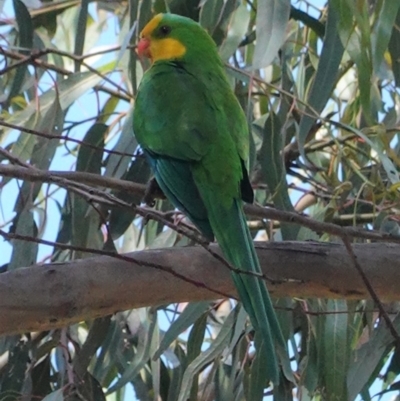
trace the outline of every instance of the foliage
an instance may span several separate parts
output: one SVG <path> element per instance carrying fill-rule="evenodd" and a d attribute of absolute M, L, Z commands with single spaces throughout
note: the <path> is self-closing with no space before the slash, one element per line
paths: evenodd
<path fill-rule="evenodd" d="M 216 41 L 234 89 L 247 114 L 252 133 L 252 178 L 258 204 L 306 213 L 317 220 L 377 229 L 396 235 L 400 232 L 397 222 L 399 149 L 400 14 L 398 1 L 337 0 L 319 1 L 260 0 L 256 2 L 232 0 L 149 0 L 121 2 L 71 0 L 38 2 L 15 0 L 1 5 L 4 15 L 13 9 L 16 19 L 0 19 L 0 166 L 13 165 L 42 170 L 66 170 L 145 183 L 151 174 L 132 133 L 130 111 L 144 67 L 132 49 L 140 30 L 153 14 L 168 10 L 198 19 Z M 131 385 L 139 400 L 249 400 L 254 389 L 267 385 L 258 379 L 251 341 L 252 332 L 242 308 L 223 301 L 172 305 L 128 311 L 53 331 L 0 337 L 0 400 L 132 400 Z M 185 245 L 189 241 L 157 219 L 148 221 L 139 211 L 140 197 L 109 188 L 93 195 L 88 174 L 85 183 L 66 179 L 40 182 L 4 176 L 1 182 L 2 272 L 28 266 L 38 262 L 58 262 L 91 256 L 85 248 L 121 252 L 139 249 Z M 385 323 L 375 314 L 372 302 L 312 299 L 279 299 L 275 305 L 289 346 L 297 383 L 283 383 L 273 391 L 275 400 L 338 400 L 371 399 L 371 384 L 378 378 L 374 391 L 396 391 L 399 350 Z M 266 238 L 334 241 L 328 234 L 316 234 L 303 227 L 288 224 L 274 225 L 262 221 L 251 224 Z M 157 201 L 155 207 L 160 213 L 171 209 L 167 201 Z M 116 198 L 133 205 L 129 209 L 111 201 Z M 396 316 L 392 325 L 400 331 L 400 319 Z M 44 239 L 56 242 L 51 246 L 39 244 Z"/>

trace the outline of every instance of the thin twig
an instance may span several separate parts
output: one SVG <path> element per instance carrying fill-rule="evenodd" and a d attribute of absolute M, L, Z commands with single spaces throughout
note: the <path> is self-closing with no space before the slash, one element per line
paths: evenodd
<path fill-rule="evenodd" d="M 44 133 L 33 129 L 20 126 L 13 124 L 0 120 L 0 126 L 2 126 L 41 137 L 49 139 L 54 139 L 67 141 L 79 144 L 79 145 L 87 147 L 92 149 L 99 150 L 109 154 L 113 154 L 123 156 L 132 157 L 133 155 L 128 153 L 111 150 L 88 143 L 81 140 L 75 139 L 68 136 L 57 136 L 49 134 Z"/>

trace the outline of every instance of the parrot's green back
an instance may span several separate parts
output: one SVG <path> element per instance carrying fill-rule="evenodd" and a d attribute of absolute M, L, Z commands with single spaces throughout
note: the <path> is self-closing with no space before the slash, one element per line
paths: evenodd
<path fill-rule="evenodd" d="M 208 239 L 216 238 L 227 260 L 238 269 L 259 274 L 261 270 L 243 211 L 242 201 L 253 202 L 253 193 L 246 170 L 249 143 L 247 122 L 243 112 L 227 80 L 223 64 L 212 39 L 197 23 L 186 18 L 165 13 L 154 18 L 142 32 L 142 36 L 152 42 L 150 49 L 153 60 L 152 66 L 143 76 L 135 102 L 134 117 L 134 132 L 152 166 L 158 184 L 174 205 L 185 213 Z M 266 372 L 269 380 L 277 384 L 279 376 L 276 348 L 285 349 L 285 343 L 269 296 L 264 281 L 250 274 L 231 273 L 239 295 L 254 328 L 264 341 Z"/>

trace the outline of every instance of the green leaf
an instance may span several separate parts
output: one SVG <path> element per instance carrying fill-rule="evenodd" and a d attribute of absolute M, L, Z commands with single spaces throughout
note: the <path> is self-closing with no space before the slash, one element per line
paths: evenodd
<path fill-rule="evenodd" d="M 269 116 L 265 122 L 263 129 L 263 140 L 260 152 L 260 162 L 263 175 L 268 185 L 275 206 L 281 210 L 294 211 L 289 195 L 286 179 L 286 172 L 282 155 L 283 143 L 281 123 L 271 109 Z M 281 223 L 282 238 L 285 240 L 295 240 L 300 227 L 296 225 Z"/>
<path fill-rule="evenodd" d="M 392 348 L 394 340 L 392 335 L 388 329 L 385 323 L 381 320 L 376 328 L 372 332 L 368 341 L 360 346 L 353 354 L 350 360 L 349 367 L 347 374 L 348 399 L 355 399 L 357 395 L 370 380 L 370 378 L 374 379 L 385 362 L 386 357 L 388 353 Z M 400 317 L 397 315 L 393 322 L 395 328 L 398 332 L 400 328 Z"/>
<path fill-rule="evenodd" d="M 130 29 L 127 35 L 126 34 L 123 41 L 122 41 L 120 49 L 116 58 L 116 65 L 118 66 L 120 62 L 128 50 L 128 47 L 130 44 L 137 27 L 137 23 L 135 20 L 135 22 Z"/>
<path fill-rule="evenodd" d="M 13 270 L 17 268 L 30 266 L 36 262 L 38 250 L 38 244 L 34 240 L 37 235 L 37 231 L 36 224 L 33 217 L 33 213 L 30 209 L 32 205 L 29 201 L 25 204 L 24 209 L 17 215 L 14 221 L 15 227 L 15 234 L 23 236 L 27 238 L 32 238 L 32 241 L 26 240 L 13 240 L 13 249 L 10 261 L 8 266 L 8 270 Z"/>
<path fill-rule="evenodd" d="M 327 315 L 325 316 L 324 345 L 324 352 L 321 356 L 323 359 L 324 373 L 323 371 L 325 387 L 327 392 L 327 400 L 338 401 L 348 399 L 347 394 L 347 370 L 350 353 L 350 342 L 348 336 L 348 313 L 342 313 L 347 311 L 347 302 L 344 300 L 328 300 L 326 308 Z"/>
<path fill-rule="evenodd" d="M 350 56 L 357 66 L 359 90 L 359 96 L 366 121 L 372 124 L 375 117 L 371 113 L 371 75 L 372 77 L 371 43 L 369 19 L 369 12 L 366 2 L 358 2 L 356 3 L 352 0 L 329 0 L 329 9 L 335 9 L 338 14 L 338 31 L 343 45 Z M 353 22 L 353 15 L 357 23 Z"/>
<path fill-rule="evenodd" d="M 204 301 L 202 302 L 192 302 L 187 305 L 183 311 L 176 320 L 174 320 L 168 329 L 165 333 L 160 343 L 159 349 L 156 352 L 152 359 L 159 358 L 166 349 L 170 346 L 172 342 L 176 340 L 179 335 L 186 330 L 192 325 L 203 315 L 207 312 L 210 306 L 210 302 Z"/>
<path fill-rule="evenodd" d="M 64 123 L 64 114 L 59 102 L 57 94 L 52 104 L 43 115 L 39 114 L 38 123 L 35 127 L 35 130 L 49 136 L 54 137 L 51 139 L 48 137 L 37 137 L 35 145 L 32 152 L 32 156 L 30 159 L 30 163 L 39 169 L 48 170 L 60 141 L 59 138 L 62 134 Z"/>
<path fill-rule="evenodd" d="M 37 140 L 37 137 L 29 133 L 21 132 L 16 141 L 12 144 L 11 151 L 14 157 L 18 158 L 20 160 L 25 162 L 30 159 L 32 155 L 33 149 Z M 38 126 L 37 125 L 40 117 L 38 113 L 33 113 L 30 117 L 26 125 L 32 127 Z"/>
<path fill-rule="evenodd" d="M 150 358 L 150 352 L 152 339 L 157 325 L 157 314 L 153 312 L 148 311 L 144 308 L 142 308 L 142 312 L 146 315 L 145 319 L 141 319 L 141 325 L 139 331 L 139 337 L 137 351 L 133 360 L 127 367 L 121 377 L 108 389 L 107 394 L 113 393 L 124 386 L 134 378 L 143 369 Z"/>
<path fill-rule="evenodd" d="M 324 108 L 334 88 L 338 75 L 338 71 L 344 50 L 342 45 L 337 26 L 339 16 L 335 8 L 329 5 L 328 17 L 322 50 L 315 77 L 307 97 L 307 105 L 310 107 L 306 107 L 300 121 L 298 135 L 299 151 L 306 161 L 307 159 L 304 148 L 311 128 Z"/>
<path fill-rule="evenodd" d="M 83 54 L 84 47 L 86 34 L 86 29 L 88 16 L 88 12 L 89 0 L 82 0 L 79 9 L 79 14 L 76 29 L 75 42 L 74 55 L 79 56 Z M 78 72 L 80 68 L 81 62 L 75 59 L 75 72 Z"/>
<path fill-rule="evenodd" d="M 94 320 L 89 330 L 86 340 L 81 348 L 74 358 L 73 363 L 73 368 L 75 373 L 80 377 L 84 376 L 93 357 L 102 345 L 106 337 L 111 324 L 111 316 L 102 318 L 98 318 Z"/>
<path fill-rule="evenodd" d="M 133 132 L 133 109 L 131 109 L 125 119 L 124 123 L 122 127 L 121 133 L 116 144 L 112 149 L 114 151 L 133 155 L 138 146 L 138 144 Z M 113 153 L 108 156 L 106 162 L 106 166 L 104 175 L 107 177 L 121 178 L 126 171 L 128 167 L 132 160 L 132 156 L 124 156 Z"/>
<path fill-rule="evenodd" d="M 188 362 L 192 361 L 200 354 L 202 345 L 203 344 L 204 336 L 207 324 L 208 315 L 204 312 L 196 321 L 193 326 L 190 332 L 187 345 L 187 358 Z"/>
<path fill-rule="evenodd" d="M 164 0 L 163 3 L 167 3 L 167 9 L 169 6 L 169 12 L 177 14 L 186 16 L 196 21 L 200 20 L 199 19 L 199 15 L 200 9 L 199 5 L 199 0 L 170 0 L 166 1 Z"/>
<path fill-rule="evenodd" d="M 215 29 L 218 24 L 221 12 L 223 8 L 224 4 L 224 0 L 206 0 L 200 10 L 200 17 L 199 22 L 209 33 L 212 36 Z"/>
<path fill-rule="evenodd" d="M 139 8 L 139 27 L 138 31 L 141 32 L 141 31 L 147 23 L 148 23 L 152 16 L 152 6 L 151 2 L 141 2 Z"/>
<path fill-rule="evenodd" d="M 130 210 L 123 208 L 112 208 L 109 218 L 109 230 L 114 240 L 118 239 L 122 235 L 124 234 L 136 216 L 136 213 L 134 209 Z M 145 158 L 140 156 L 133 159 L 129 169 L 121 178 L 121 179 L 137 183 L 146 184 L 150 178 L 151 174 L 150 166 Z M 137 205 L 141 203 L 143 196 L 124 191 L 112 191 L 112 194 L 118 198 L 130 204 Z"/>
<path fill-rule="evenodd" d="M 72 233 L 71 242 L 73 246 L 101 249 L 103 246 L 103 236 L 100 229 L 101 220 L 98 212 L 88 203 L 86 199 L 79 194 L 71 192 L 70 197 L 71 197 L 72 225 Z M 77 158 L 76 171 L 100 174 L 101 170 L 105 136 L 108 131 L 108 126 L 101 123 L 95 123 L 88 131 L 85 136 L 83 142 L 80 146 Z M 79 251 L 75 251 L 75 258 L 83 258 L 91 255 Z M 85 143 L 93 146 L 97 148 L 85 146 Z"/>
<path fill-rule="evenodd" d="M 29 350 L 30 346 L 28 342 L 19 341 L 15 347 L 11 349 L 9 355 L 8 362 L 3 369 L 6 371 L 2 372 L 1 391 L 2 394 L 8 394 L 12 400 L 17 399 L 20 395 L 25 378 L 25 373 L 28 367 L 29 357 Z"/>
<path fill-rule="evenodd" d="M 57 88 L 59 96 L 59 100 L 61 109 L 65 110 L 80 97 L 86 92 L 102 80 L 100 76 L 91 72 L 84 72 L 70 75 L 69 77 L 59 83 Z M 53 106 L 57 96 L 54 87 L 45 92 L 37 99 L 29 103 L 27 107 L 19 112 L 14 113 L 7 119 L 5 121 L 11 124 L 23 126 L 28 126 L 28 122 L 32 115 L 37 112 L 37 106 L 40 105 L 40 112 L 44 114 Z M 3 132 L 7 133 L 11 129 L 7 127 L 3 127 Z"/>
<path fill-rule="evenodd" d="M 186 401 L 189 396 L 193 380 L 201 369 L 207 364 L 222 354 L 223 350 L 229 345 L 237 313 L 237 308 L 234 308 L 228 316 L 222 326 L 220 331 L 214 341 L 206 351 L 202 353 L 192 362 L 189 365 L 185 371 L 182 381 L 181 391 L 179 395 L 178 401 Z"/>
<path fill-rule="evenodd" d="M 250 20 L 250 13 L 248 8 L 244 4 L 240 4 L 238 8 L 234 12 L 231 20 L 229 24 L 225 39 L 219 49 L 219 52 L 222 59 L 227 61 L 237 49 L 248 29 L 249 24 Z"/>
<path fill-rule="evenodd" d="M 99 353 L 94 356 L 95 360 L 91 368 L 93 374 L 102 384 L 105 387 L 109 386 L 114 379 L 114 371 L 118 353 L 120 349 L 123 349 L 126 345 L 119 322 L 112 318 L 105 340 L 103 342 Z"/>
<path fill-rule="evenodd" d="M 323 369 L 319 369 L 318 353 L 318 349 L 317 340 L 315 334 L 308 325 L 303 325 L 302 336 L 302 351 L 304 346 L 306 347 L 305 351 L 306 353 L 301 362 L 300 368 L 302 373 L 301 378 L 301 382 L 308 391 L 311 394 L 315 392 L 319 383 L 320 379 L 320 373 Z"/>
<path fill-rule="evenodd" d="M 177 361 L 171 370 L 171 378 L 170 385 L 168 393 L 168 401 L 177 401 L 180 393 L 181 384 L 183 377 L 187 364 L 186 356 L 180 345 L 177 342 L 174 348 L 173 353 Z"/>
<path fill-rule="evenodd" d="M 39 112 L 34 116 L 36 120 L 32 124 L 35 130 L 44 134 L 54 137 L 54 138 L 36 136 L 32 134 L 21 133 L 12 148 L 13 155 L 24 161 L 30 159 L 30 164 L 39 169 L 44 170 L 48 170 L 60 141 L 59 138 L 62 133 L 64 121 L 64 114 L 59 105 L 58 98 L 56 98 L 52 106 L 46 112 L 42 117 Z M 27 200 L 35 201 L 43 184 L 25 181 L 22 186 L 14 210 L 18 213 L 25 208 Z M 4 179 L 3 183 L 8 182 Z"/>
<path fill-rule="evenodd" d="M 256 332 L 254 341 L 259 344 L 257 352 L 254 360 L 251 366 L 250 380 L 249 391 L 249 399 L 256 401 L 260 401 L 263 399 L 264 389 L 267 385 L 268 380 L 266 380 L 265 370 L 265 366 L 266 362 L 260 355 L 265 355 L 265 344 L 260 333 Z"/>
<path fill-rule="evenodd" d="M 353 133 L 357 136 L 361 138 L 377 153 L 391 183 L 395 185 L 400 181 L 400 177 L 396 168 L 390 159 L 381 149 L 376 143 L 372 142 L 370 138 L 361 131 L 349 125 L 340 122 L 336 122 L 335 125 L 349 132 Z"/>
<path fill-rule="evenodd" d="M 384 59 L 384 55 L 387 50 L 388 46 L 399 9 L 400 5 L 400 2 L 396 1 L 383 1 L 381 9 L 374 26 L 371 37 L 373 62 L 373 66 L 375 74 L 377 73 Z"/>
<path fill-rule="evenodd" d="M 102 162 L 103 152 L 105 141 L 105 137 L 109 129 L 107 125 L 100 123 L 95 123 L 88 131 L 85 136 L 83 140 L 78 153 L 77 160 L 76 171 L 87 172 L 96 174 L 100 174 L 101 170 Z M 91 145 L 86 147 L 86 144 Z"/>
<path fill-rule="evenodd" d="M 396 86 L 399 87 L 400 85 L 400 31 L 398 27 L 400 26 L 400 9 L 397 13 L 394 26 L 393 26 L 390 39 L 388 46 L 391 58 L 392 70 L 395 80 Z"/>
<path fill-rule="evenodd" d="M 204 338 L 204 336 L 207 324 L 207 314 L 203 314 L 194 324 L 192 329 L 190 332 L 187 345 L 187 362 L 190 363 L 200 354 Z M 194 377 L 190 394 L 190 400 L 197 401 L 198 397 L 199 385 L 199 379 L 198 381 L 199 374 L 197 374 L 197 377 Z"/>
<path fill-rule="evenodd" d="M 37 397 L 44 397 L 48 394 L 52 392 L 51 384 L 51 377 L 50 370 L 51 366 L 50 361 L 50 357 L 49 353 L 46 353 L 46 357 L 41 361 L 35 365 L 33 369 L 31 374 L 32 386 L 32 393 Z"/>
<path fill-rule="evenodd" d="M 59 389 L 49 394 L 41 400 L 44 401 L 64 401 L 63 390 L 64 389 Z"/>
<path fill-rule="evenodd" d="M 220 46 L 225 39 L 227 35 L 227 27 L 231 22 L 233 15 L 234 11 L 237 9 L 239 2 L 235 0 L 224 0 L 222 8 L 218 16 L 218 22 L 214 29 L 212 36 L 217 46 Z"/>
<path fill-rule="evenodd" d="M 13 0 L 13 5 L 17 23 L 19 32 L 19 46 L 22 50 L 21 51 L 22 54 L 28 54 L 33 45 L 33 38 L 34 36 L 32 22 L 30 14 L 25 5 L 21 0 Z M 9 101 L 15 96 L 19 94 L 22 87 L 28 70 L 27 68 L 28 66 L 26 62 L 16 68 L 16 71 L 9 94 L 7 100 Z"/>
<path fill-rule="evenodd" d="M 87 371 L 83 375 L 81 380 L 77 383 L 77 389 L 81 397 L 86 400 L 107 401 L 103 391 L 102 387 L 96 378 Z"/>
<path fill-rule="evenodd" d="M 19 45 L 22 49 L 22 53 L 28 54 L 30 49 L 32 48 L 33 40 L 33 29 L 31 17 L 29 12 L 27 8 L 24 3 L 20 0 L 13 0 L 13 6 L 19 31 Z"/>
<path fill-rule="evenodd" d="M 256 29 L 257 40 L 253 60 L 253 68 L 256 69 L 265 67 L 272 63 L 284 41 L 286 36 L 286 28 L 290 13 L 290 0 L 259 0 L 257 4 Z"/>

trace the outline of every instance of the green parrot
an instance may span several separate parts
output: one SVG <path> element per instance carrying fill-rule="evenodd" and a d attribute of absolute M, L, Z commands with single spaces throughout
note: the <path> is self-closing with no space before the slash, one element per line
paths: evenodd
<path fill-rule="evenodd" d="M 137 48 L 138 55 L 150 58 L 152 65 L 145 73 L 140 84 L 135 102 L 133 122 L 134 133 L 150 163 L 157 183 L 176 208 L 185 213 L 207 239 L 211 241 L 216 238 L 224 255 L 231 265 L 247 272 L 262 273 L 243 210 L 243 201 L 253 203 L 253 192 L 246 168 L 249 150 L 249 133 L 245 115 L 228 82 L 223 63 L 218 54 L 216 46 L 209 34 L 196 22 L 188 18 L 172 14 L 158 14 L 143 28 Z M 266 377 L 275 383 L 279 382 L 279 369 L 276 349 L 286 350 L 286 346 L 264 281 L 252 275 L 232 272 L 233 280 L 240 298 L 256 332 L 255 346 L 265 359 Z"/>

